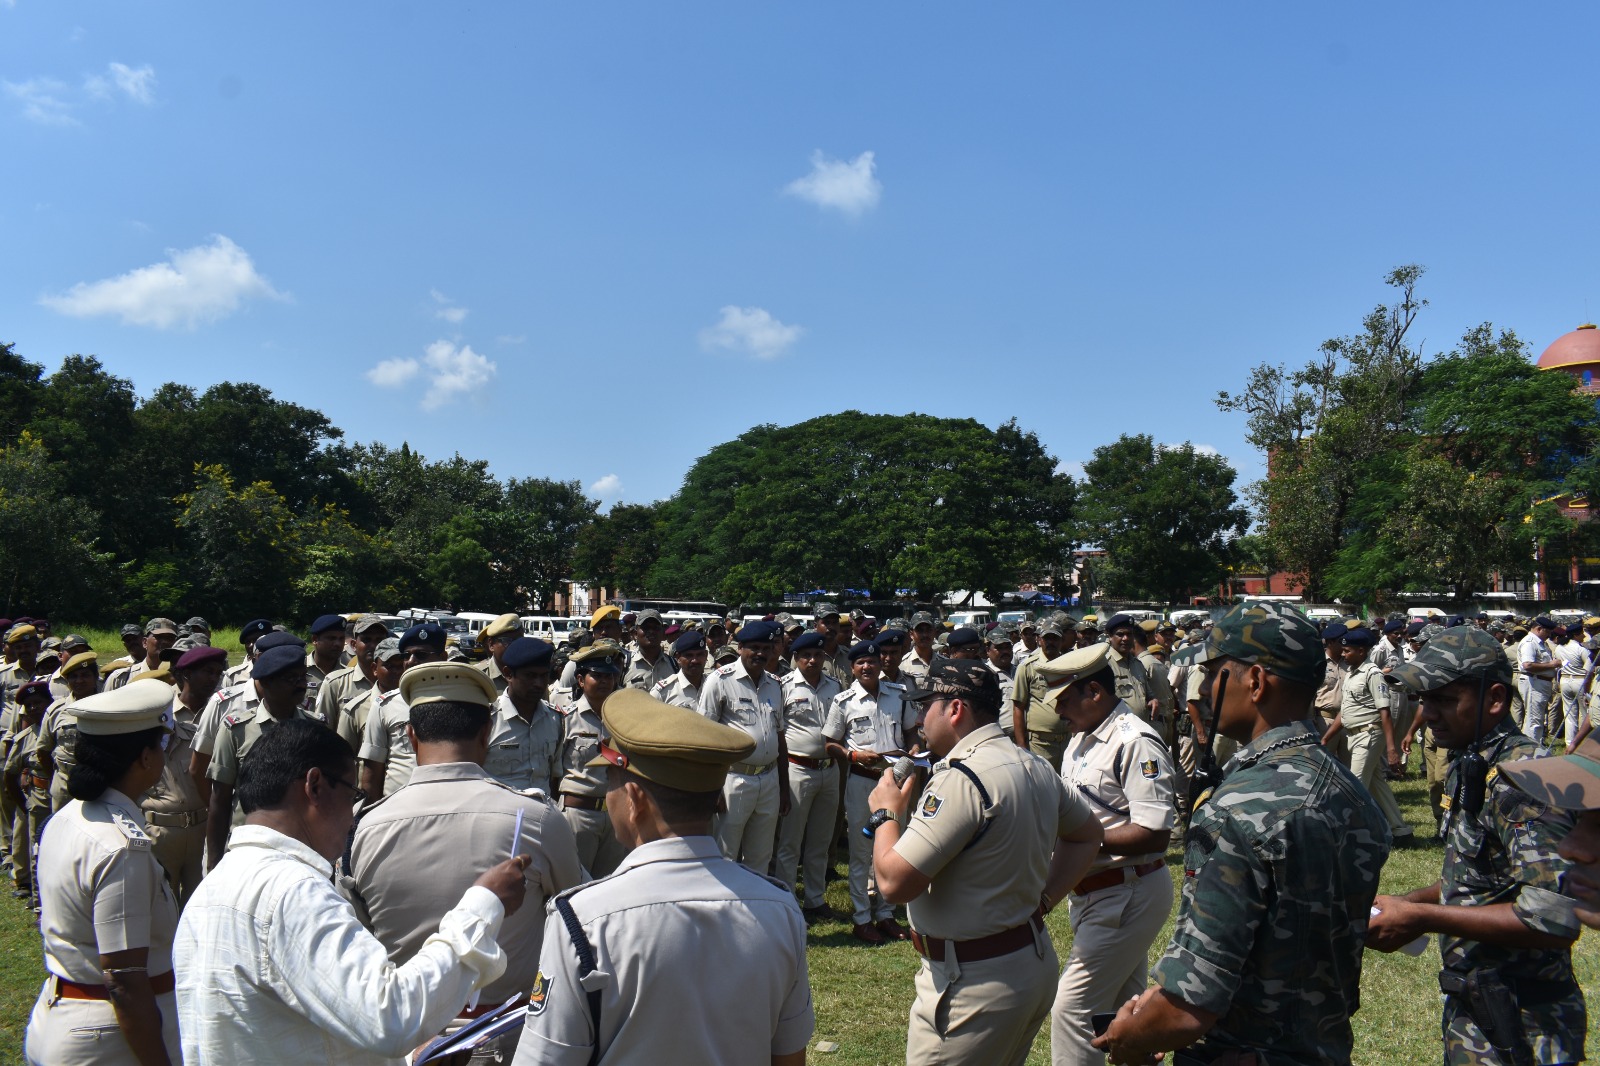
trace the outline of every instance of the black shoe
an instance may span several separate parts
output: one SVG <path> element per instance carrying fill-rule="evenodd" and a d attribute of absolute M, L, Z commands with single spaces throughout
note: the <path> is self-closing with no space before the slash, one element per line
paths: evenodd
<path fill-rule="evenodd" d="M 835 913 L 829 905 L 823 904 L 816 907 L 802 908 L 804 918 L 808 926 L 835 918 Z"/>
<path fill-rule="evenodd" d="M 20 888 L 13 891 L 12 897 L 16 899 L 31 899 L 32 893 L 30 889 L 26 888 Z"/>

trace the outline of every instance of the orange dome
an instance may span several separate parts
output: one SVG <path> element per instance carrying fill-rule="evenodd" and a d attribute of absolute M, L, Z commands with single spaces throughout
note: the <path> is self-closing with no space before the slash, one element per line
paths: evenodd
<path fill-rule="evenodd" d="M 1593 324 L 1585 323 L 1575 330 L 1556 339 L 1539 358 L 1537 365 L 1542 369 L 1546 369 L 1592 365 L 1600 366 L 1600 330 Z"/>

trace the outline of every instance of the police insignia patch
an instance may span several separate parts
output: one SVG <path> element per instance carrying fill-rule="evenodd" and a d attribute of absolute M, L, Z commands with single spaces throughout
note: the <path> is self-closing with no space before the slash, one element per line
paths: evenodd
<path fill-rule="evenodd" d="M 1157 778 L 1159 774 L 1158 764 L 1156 760 L 1145 760 L 1140 763 L 1140 768 L 1142 776 L 1147 779 L 1153 780 Z"/>
<path fill-rule="evenodd" d="M 547 1003 L 549 988 L 549 979 L 540 971 L 536 975 L 529 994 L 529 1001 L 526 1013 L 530 1015 L 538 1015 L 543 1011 Z"/>
<path fill-rule="evenodd" d="M 920 810 L 921 816 L 927 819 L 931 819 L 935 817 L 942 806 L 943 801 L 941 797 L 930 792 L 924 797 Z"/>

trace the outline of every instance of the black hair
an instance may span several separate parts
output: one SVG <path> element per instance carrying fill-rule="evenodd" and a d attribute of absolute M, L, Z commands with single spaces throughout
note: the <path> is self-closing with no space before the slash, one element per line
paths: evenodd
<path fill-rule="evenodd" d="M 1116 690 L 1116 672 L 1109 664 L 1094 673 L 1078 679 L 1077 683 L 1085 685 L 1092 683 L 1100 685 L 1110 696 L 1114 700 L 1120 698 Z"/>
<path fill-rule="evenodd" d="M 471 741 L 489 723 L 491 714 L 490 708 L 484 705 L 461 701 L 433 701 L 410 707 L 410 724 L 419 743 L 454 742 Z"/>
<path fill-rule="evenodd" d="M 352 770 L 355 757 L 347 742 L 327 727 L 308 719 L 294 718 L 286 721 L 264 724 L 260 738 L 240 765 L 236 796 L 243 812 L 248 815 L 259 809 L 273 809 L 282 805 L 292 785 L 315 767 L 331 778 L 341 778 Z"/>
<path fill-rule="evenodd" d="M 85 801 L 96 800 L 126 774 L 136 760 L 147 750 L 159 747 L 166 730 L 158 727 L 120 734 L 91 734 L 78 730 L 74 748 L 75 763 L 68 772 L 67 789 L 72 798 Z"/>
<path fill-rule="evenodd" d="M 715 815 L 718 799 L 722 794 L 720 789 L 708 792 L 691 792 L 658 783 L 644 778 L 635 773 L 624 771 L 627 780 L 637 784 L 649 795 L 659 811 L 664 821 L 673 826 L 708 821 Z"/>

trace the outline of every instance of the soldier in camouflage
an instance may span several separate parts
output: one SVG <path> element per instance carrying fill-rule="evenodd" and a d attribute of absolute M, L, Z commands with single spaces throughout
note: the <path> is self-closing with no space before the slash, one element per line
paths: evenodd
<path fill-rule="evenodd" d="M 1204 696 L 1218 707 L 1217 730 L 1245 744 L 1227 765 L 1222 783 L 1194 810 L 1185 841 L 1185 868 L 1179 913 L 1170 946 L 1154 968 L 1152 987 L 1124 1005 L 1096 1046 L 1108 1051 L 1112 1063 L 1145 1062 L 1152 1053 L 1177 1049 L 1176 1064 L 1349 1064 L 1353 1045 L 1350 1017 L 1358 1007 L 1364 934 L 1390 841 L 1386 820 L 1360 782 L 1321 748 L 1318 729 L 1307 721 L 1326 663 L 1319 630 L 1294 608 L 1274 602 L 1237 606 L 1216 626 L 1195 660 L 1205 672 Z"/>
<path fill-rule="evenodd" d="M 1421 695 L 1421 717 L 1452 756 L 1444 795 L 1446 848 L 1441 881 L 1399 897 L 1379 896 L 1368 943 L 1389 952 L 1428 932 L 1441 934 L 1444 1056 L 1447 1065 L 1491 1063 L 1518 1066 L 1575 1063 L 1584 1058 L 1585 1002 L 1571 965 L 1571 946 L 1581 931 L 1573 900 L 1561 894 L 1561 880 L 1569 865 L 1557 853 L 1557 845 L 1573 824 L 1573 817 L 1524 793 L 1502 769 L 1510 762 L 1549 753 L 1517 730 L 1509 719 L 1513 674 L 1501 648 L 1485 631 L 1458 626 L 1435 635 L 1413 660 L 1388 675 L 1390 682 Z"/>

